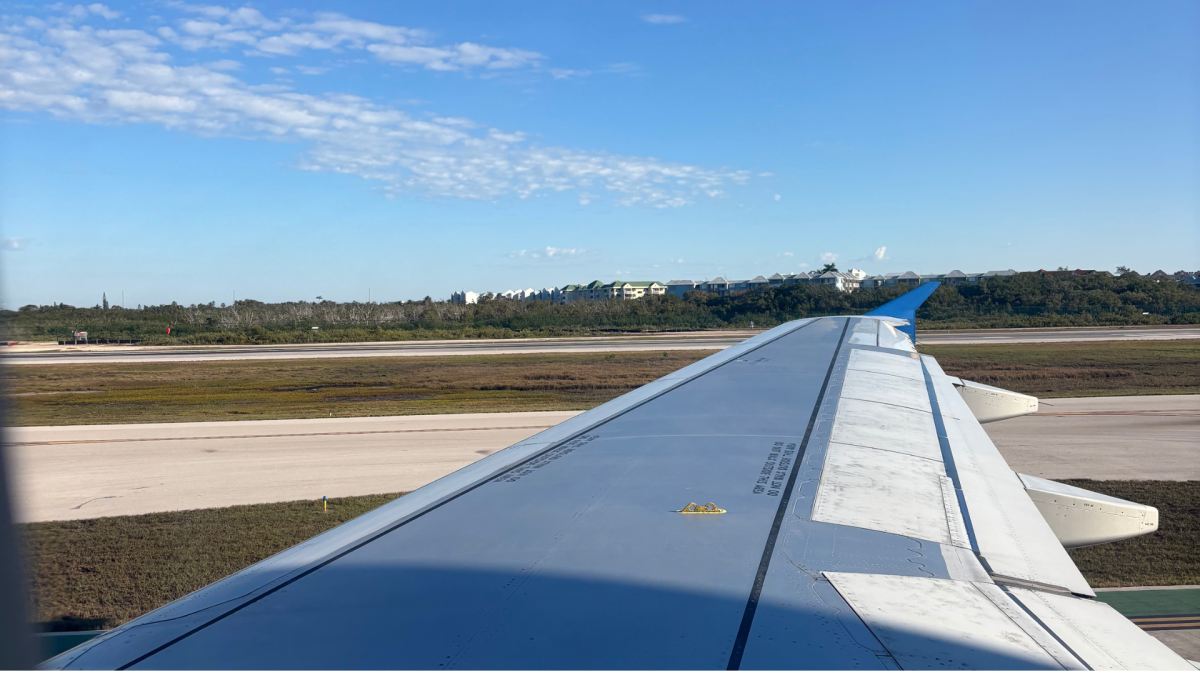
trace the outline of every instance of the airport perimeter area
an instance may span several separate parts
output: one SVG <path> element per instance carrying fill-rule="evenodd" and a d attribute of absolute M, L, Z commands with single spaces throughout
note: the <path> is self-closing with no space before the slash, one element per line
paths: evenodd
<path fill-rule="evenodd" d="M 377 416 L 176 423 L 27 426 L 9 430 L 22 521 L 53 538 L 41 538 L 39 560 L 58 557 L 66 567 L 38 569 L 86 584 L 111 579 L 78 577 L 76 549 L 87 540 L 85 556 L 120 556 L 136 567 L 139 553 L 127 554 L 104 543 L 104 536 L 152 541 L 171 531 L 194 538 L 200 550 L 168 537 L 157 554 L 146 548 L 140 555 L 188 555 L 204 565 L 172 563 L 171 579 L 158 579 L 152 569 L 159 562 L 145 558 L 148 583 L 165 584 L 147 599 L 145 589 L 124 591 L 110 582 L 88 594 L 100 602 L 121 602 L 121 595 L 138 595 L 147 605 L 128 608 L 121 622 L 215 579 L 273 553 L 576 415 L 575 410 L 527 410 L 523 412 Z M 1117 486 L 1200 480 L 1193 440 L 1200 435 L 1200 394 L 1043 398 L 1039 413 L 984 427 L 1014 471 L 1060 480 L 1087 479 L 1109 482 L 1086 488 L 1117 495 Z M 1032 390 L 1125 392 L 1152 387 L 1195 391 L 1191 378 L 1168 375 L 1194 342 L 1144 342 L 1142 349 L 1113 349 L 1115 342 L 1012 345 L 990 348 L 987 343 L 936 355 L 940 360 L 990 376 L 1013 378 Z M 1104 599 L 1185 657 L 1200 659 L 1199 605 L 1186 588 L 1108 591 L 1090 577 Z M 618 384 L 627 373 L 652 380 L 658 368 L 672 370 L 714 349 L 710 343 L 703 351 L 630 351 L 611 360 L 602 353 L 562 354 L 558 367 L 605 375 L 613 385 L 573 400 L 590 405 L 638 383 Z M 61 392 L 57 384 L 46 383 L 19 400 L 26 411 L 41 410 L 40 419 L 59 419 L 67 409 L 92 418 L 128 414 L 139 393 L 115 408 L 97 393 Z M 57 364 L 31 372 L 67 374 L 72 369 L 174 368 L 195 387 L 201 369 L 247 367 L 218 362 L 205 364 Z M 348 371 L 356 389 L 318 383 L 315 390 L 353 400 L 388 391 L 360 378 L 361 369 Z M 1111 577 L 1142 579 L 1147 566 L 1118 568 L 1107 558 L 1075 559 L 1081 570 L 1113 567 Z M 563 376 L 539 371 L 519 355 L 489 364 L 494 378 L 499 365 L 555 383 Z M 57 623 L 52 642 L 66 647 L 72 638 L 60 631 L 101 626 L 94 619 Z M 69 599 L 58 615 L 113 616 L 99 609 L 79 612 Z M 1086 360 L 1057 370 L 1041 365 L 1069 355 Z M 254 373 L 286 366 L 287 360 L 256 360 Z M 322 361 L 304 360 L 293 366 L 311 375 Z M 1151 495 L 1128 494 L 1124 497 L 1154 504 Z M 73 396 L 64 409 L 53 402 L 66 393 Z M 1119 352 L 1128 362 L 1104 365 Z M 258 533 L 270 522 L 273 535 L 264 539 Z M 332 512 L 315 507 L 328 496 Z M 337 359 L 344 364 L 388 362 Z M 132 369 L 111 381 L 128 381 Z M 262 383 L 267 390 L 280 389 L 280 383 Z M 211 386 L 226 386 L 220 374 Z"/>
<path fill-rule="evenodd" d="M 165 511 L 205 509 L 191 513 L 212 514 L 205 528 L 230 528 L 233 537 L 248 514 L 265 507 L 237 507 L 233 505 L 288 502 L 274 536 L 303 539 L 391 498 L 384 495 L 407 492 L 577 414 L 577 411 L 171 424 L 29 427 L 12 430 L 20 517 L 27 522 L 114 523 L 122 516 L 147 515 L 143 537 L 170 525 Z M 1193 444 L 1200 424 L 1200 395 L 1055 399 L 1037 415 L 991 424 L 986 428 L 1014 470 L 1055 479 L 1086 478 L 1129 481 L 1200 481 Z M 1122 592 L 1100 589 L 1099 596 L 1186 658 L 1200 659 L 1200 590 L 1182 587 Z M 42 642 L 49 655 L 95 633 L 49 633 Z M 250 548 L 243 556 L 206 564 L 236 568 L 272 551 Z M 336 514 L 321 513 L 316 506 L 324 496 L 333 500 Z M 76 624 L 56 624 L 57 629 L 93 627 L 85 620 Z M 217 549 L 234 550 L 245 548 L 232 540 Z M 1132 445 L 1154 451 L 1130 453 Z M 164 588 L 163 603 L 176 596 Z M 298 520 L 284 512 L 307 513 Z M 194 551 L 202 559 L 212 554 Z"/>

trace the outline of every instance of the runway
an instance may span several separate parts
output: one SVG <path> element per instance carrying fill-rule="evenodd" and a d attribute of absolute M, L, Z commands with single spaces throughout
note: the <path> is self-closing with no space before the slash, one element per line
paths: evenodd
<path fill-rule="evenodd" d="M 698 331 L 642 336 L 492 340 L 463 340 L 285 345 L 257 345 L 217 347 L 63 346 L 20 345 L 2 348 L 2 362 L 9 365 L 54 365 L 112 363 L 135 363 L 373 357 L 450 356 L 466 355 L 694 350 L 721 350 L 754 335 L 757 331 Z M 947 331 L 920 331 L 917 342 L 928 345 L 979 344 L 1009 344 L 1051 342 L 1094 342 L 1103 341 L 1200 339 L 1200 326 L 1135 326 L 1112 328 L 1002 329 Z"/>
<path fill-rule="evenodd" d="M 1138 340 L 1200 340 L 1200 326 L 1183 325 L 1179 326 L 1144 326 L 1026 329 L 989 329 L 946 331 L 917 331 L 918 344 L 938 345 L 959 344 L 1005 344 L 1067 342 L 1096 342 Z"/>
<path fill-rule="evenodd" d="M 1059 399 L 1043 399 L 1038 414 L 987 424 L 984 428 L 1015 471 L 1048 479 L 1087 478 L 1101 480 L 1200 480 L 1200 395 L 1174 395 Z"/>
<path fill-rule="evenodd" d="M 78 519 L 247 504 L 410 491 L 571 417 L 578 412 L 537 412 L 202 423 L 10 428 L 10 456 L 13 462 L 17 520 L 24 522 Z"/>
<path fill-rule="evenodd" d="M 3 354 L 2 363 L 9 365 L 46 365 L 257 360 L 487 355 L 551 353 L 601 353 L 641 351 L 721 350 L 753 336 L 756 332 L 713 331 L 645 337 L 558 338 L 495 340 L 454 340 L 296 345 L 264 345 L 217 347 L 164 347 L 94 346 L 87 348 L 71 346 L 49 347 L 44 351 L 10 351 Z"/>
<path fill-rule="evenodd" d="M 246 504 L 372 494 L 412 490 L 575 415 L 571 411 L 204 423 L 10 428 L 18 520 L 25 521 L 67 520 Z M 1200 437 L 1200 395 L 1049 400 L 1038 415 L 986 425 L 986 429 L 1015 471 L 1051 478 L 1198 480 L 1200 475 L 1195 439 Z"/>

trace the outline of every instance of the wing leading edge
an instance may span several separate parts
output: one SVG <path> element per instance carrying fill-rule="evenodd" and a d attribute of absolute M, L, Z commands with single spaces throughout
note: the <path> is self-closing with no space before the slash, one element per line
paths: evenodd
<path fill-rule="evenodd" d="M 515 445 L 353 521 L 149 614 L 50 662 L 53 668 L 183 668 L 755 669 L 944 668 L 1027 669 L 1186 668 L 1190 665 L 1091 596 L 1085 582 L 934 360 L 919 357 L 887 318 L 834 317 L 787 323 Z M 680 514 L 690 502 L 717 504 L 721 515 Z"/>

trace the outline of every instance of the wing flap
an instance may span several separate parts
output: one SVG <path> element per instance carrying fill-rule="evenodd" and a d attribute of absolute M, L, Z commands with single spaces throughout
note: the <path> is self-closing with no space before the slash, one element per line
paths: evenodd
<path fill-rule="evenodd" d="M 922 356 L 933 382 L 957 478 L 966 506 L 967 516 L 981 555 L 994 575 L 1044 584 L 1088 596 L 1095 595 L 1027 494 L 1023 485 L 949 383 L 948 379 L 932 357 Z"/>
<path fill-rule="evenodd" d="M 841 444 L 830 444 L 813 512 L 813 520 L 914 537 L 928 541 L 951 544 L 944 508 L 940 477 L 944 477 L 944 468 L 941 462 L 888 451 Z"/>
<path fill-rule="evenodd" d="M 1062 670 L 1063 666 L 971 582 L 903 576 L 825 572 L 825 575 L 903 669 Z"/>
<path fill-rule="evenodd" d="M 1109 605 L 1098 601 L 1010 586 L 1007 591 L 1017 600 L 1083 662 L 1092 670 L 1186 670 L 1189 664 L 1159 641 L 1121 615 Z"/>

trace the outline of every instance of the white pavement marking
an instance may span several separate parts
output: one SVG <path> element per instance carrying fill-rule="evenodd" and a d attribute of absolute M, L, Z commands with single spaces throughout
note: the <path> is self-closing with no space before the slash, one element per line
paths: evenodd
<path fill-rule="evenodd" d="M 40 352 L 32 349 L 0 352 L 6 365 L 57 365 L 103 363 L 170 362 L 339 358 L 488 355 L 548 353 L 597 353 L 645 351 L 721 350 L 757 334 L 752 331 L 713 331 L 684 333 L 650 337 L 523 339 L 499 340 L 452 340 L 302 345 L 277 345 L 218 347 L 131 347 L 127 346 L 51 347 Z"/>
<path fill-rule="evenodd" d="M 519 339 L 505 340 L 455 340 L 297 345 L 230 346 L 226 347 L 55 346 L 19 345 L 0 349 L 0 356 L 7 365 L 60 365 L 106 363 L 173 362 L 339 358 L 531 354 L 536 353 L 578 353 L 697 350 L 721 350 L 754 335 L 757 331 L 714 331 L 665 334 L 651 337 Z M 950 331 L 919 331 L 918 342 L 923 345 L 969 344 L 1011 344 L 1022 343 L 1200 339 L 1200 326 L 1132 326 L 1112 328 L 998 329 Z"/>
<path fill-rule="evenodd" d="M 1038 414 L 988 424 L 983 427 L 1014 471 L 1050 479 L 1087 478 L 1102 480 L 1200 480 L 1200 395 L 1169 395 L 1059 399 L 1043 399 Z"/>
<path fill-rule="evenodd" d="M 247 504 L 410 491 L 578 414 L 571 411 L 268 421 L 10 428 L 17 518 L 21 522 L 80 519 Z"/>
<path fill-rule="evenodd" d="M 1047 343 L 1052 342 L 1095 342 L 1141 340 L 1200 340 L 1200 326 L 1138 326 L 1094 328 L 996 329 L 987 329 L 952 331 L 917 331 L 918 345 Z"/>
<path fill-rule="evenodd" d="M 10 451 L 14 462 L 18 520 L 26 522 L 77 519 L 246 504 L 361 495 L 412 490 L 574 416 L 577 412 L 537 412 L 205 423 L 28 427 L 10 429 Z M 1200 396 L 1143 396 L 1045 400 L 1042 413 L 984 426 L 1014 471 L 1049 478 L 1200 480 L 1200 454 L 1195 441 L 1200 435 Z"/>

